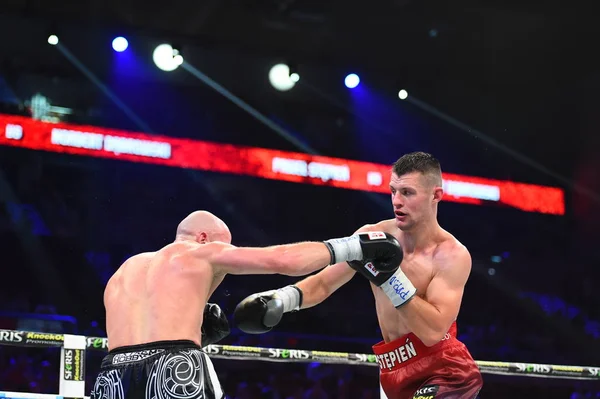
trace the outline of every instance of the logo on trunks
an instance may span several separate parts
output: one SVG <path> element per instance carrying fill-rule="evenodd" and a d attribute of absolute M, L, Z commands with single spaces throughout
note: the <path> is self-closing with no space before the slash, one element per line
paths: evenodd
<path fill-rule="evenodd" d="M 396 276 L 392 276 L 388 281 L 389 281 L 389 285 L 393 287 L 394 292 L 403 300 L 405 300 L 408 296 L 412 294 L 410 291 L 405 288 L 403 284 Z"/>
<path fill-rule="evenodd" d="M 377 276 L 379 273 L 379 272 L 375 267 L 372 262 L 369 262 L 364 265 L 364 266 L 373 276 Z"/>
<path fill-rule="evenodd" d="M 307 351 L 299 350 L 295 350 L 279 349 L 269 348 L 269 358 L 273 358 L 296 359 L 309 359 L 310 355 Z"/>
<path fill-rule="evenodd" d="M 393 368 L 397 365 L 402 363 L 418 355 L 413 343 L 409 341 L 409 342 L 404 345 L 402 345 L 392 351 L 385 353 L 382 355 L 376 355 L 377 360 L 380 366 L 381 370 L 387 369 L 391 370 Z"/>
<path fill-rule="evenodd" d="M 132 352 L 119 354 L 115 354 L 112 359 L 112 364 L 115 365 L 121 364 L 141 361 L 146 359 L 159 353 L 164 352 L 164 349 L 153 349 L 151 350 L 147 350 L 136 352 Z"/>
<path fill-rule="evenodd" d="M 412 399 L 434 399 L 439 389 L 439 385 L 431 385 L 429 386 L 425 386 L 417 390 L 414 395 Z"/>

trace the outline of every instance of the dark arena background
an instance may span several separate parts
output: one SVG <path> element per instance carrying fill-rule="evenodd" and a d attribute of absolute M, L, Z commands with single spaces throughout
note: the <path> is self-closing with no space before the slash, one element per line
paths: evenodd
<path fill-rule="evenodd" d="M 485 382 L 480 398 L 600 398 L 600 301 L 596 286 L 600 281 L 600 112 L 600 73 L 595 55 L 600 27 L 591 2 L 560 4 L 556 2 L 383 0 L 378 2 L 293 0 L 166 2 L 4 0 L 0 6 L 0 232 L 2 240 L 2 298 L 0 312 L 0 396 L 26 398 L 89 395 L 106 349 L 104 286 L 115 271 L 131 255 L 156 250 L 173 241 L 178 222 L 195 209 L 209 210 L 228 223 L 236 246 L 263 246 L 347 236 L 363 225 L 393 217 L 388 185 L 392 163 L 406 152 L 429 151 L 442 162 L 445 196 L 439 207 L 439 224 L 466 245 L 474 261 L 458 318 L 458 335 L 478 362 Z M 260 335 L 243 334 L 231 319 L 236 304 L 248 295 L 294 283 L 298 276 L 227 276 L 211 298 L 230 318 L 232 334 L 208 350 L 228 399 L 366 399 L 383 397 L 371 346 L 381 340 L 372 292 L 364 278 L 357 276 L 319 306 L 287 315 L 273 331 Z M 78 340 L 72 336 L 84 336 L 85 350 L 64 348 Z M 66 374 L 76 353 L 76 378 Z"/>

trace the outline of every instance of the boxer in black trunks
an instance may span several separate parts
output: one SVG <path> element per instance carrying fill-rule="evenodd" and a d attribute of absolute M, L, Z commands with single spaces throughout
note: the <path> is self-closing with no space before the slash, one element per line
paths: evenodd
<path fill-rule="evenodd" d="M 110 351 L 103 361 L 91 395 L 91 399 L 132 399 L 136 398 L 221 399 L 224 394 L 210 359 L 200 347 L 215 342 L 228 334 L 227 320 L 214 305 L 207 305 L 208 300 L 227 274 L 283 274 L 293 276 L 304 276 L 335 262 L 358 260 L 377 260 L 382 269 L 397 268 L 403 254 L 396 239 L 384 233 L 368 233 L 322 242 L 306 242 L 260 248 L 244 248 L 231 246 L 231 234 L 223 221 L 208 212 L 200 211 L 191 214 L 178 225 L 176 241 L 155 252 L 138 254 L 127 260 L 110 279 L 105 290 L 106 326 Z M 282 299 L 282 307 L 289 308 L 297 299 L 293 295 Z M 271 320 L 273 326 L 280 320 Z"/>

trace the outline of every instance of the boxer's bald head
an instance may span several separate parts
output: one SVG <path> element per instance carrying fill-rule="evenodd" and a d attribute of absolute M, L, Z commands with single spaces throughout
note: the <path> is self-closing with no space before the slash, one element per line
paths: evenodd
<path fill-rule="evenodd" d="M 206 211 L 195 211 L 190 214 L 178 224 L 176 235 L 176 240 L 192 240 L 200 243 L 204 243 L 218 241 L 220 242 L 231 243 L 231 234 L 228 227 L 222 220 L 211 213 Z"/>

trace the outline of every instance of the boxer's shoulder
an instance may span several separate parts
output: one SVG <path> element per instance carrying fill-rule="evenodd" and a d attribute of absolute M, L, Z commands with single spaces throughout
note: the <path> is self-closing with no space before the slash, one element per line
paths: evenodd
<path fill-rule="evenodd" d="M 459 259 L 467 261 L 470 263 L 471 259 L 468 249 L 455 237 L 451 234 L 444 231 L 440 241 L 439 241 L 433 254 L 433 258 L 436 263 L 447 264 L 449 260 L 454 260 Z"/>
<path fill-rule="evenodd" d="M 203 244 L 195 243 L 184 243 L 185 246 L 180 248 L 177 252 L 177 257 L 192 257 L 196 259 L 201 259 L 210 262 L 213 257 L 218 254 L 227 249 L 234 248 L 232 245 L 221 242 L 212 242 Z"/>
<path fill-rule="evenodd" d="M 359 232 L 382 231 L 391 234 L 395 234 L 398 230 L 395 225 L 394 219 L 388 219 L 372 224 L 367 224 L 362 227 L 358 230 Z"/>

